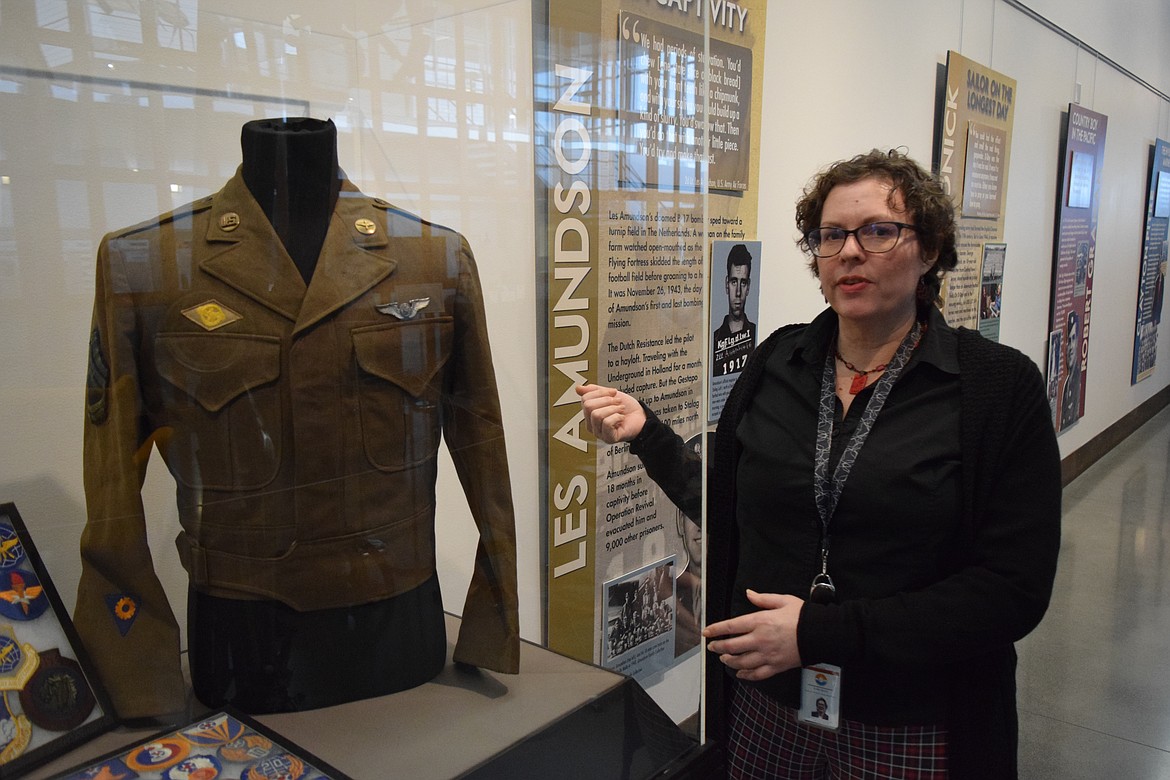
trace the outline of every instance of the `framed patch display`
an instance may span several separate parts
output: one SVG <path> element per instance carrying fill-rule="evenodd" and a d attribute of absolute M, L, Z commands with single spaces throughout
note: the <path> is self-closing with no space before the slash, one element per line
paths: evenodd
<path fill-rule="evenodd" d="M 117 721 L 35 545 L 14 504 L 0 504 L 0 777 L 18 776 L 117 726 Z"/>
<path fill-rule="evenodd" d="M 233 711 L 223 711 L 200 718 L 176 730 L 160 733 L 94 761 L 54 776 L 53 780 L 91 780 L 95 778 L 161 778 L 165 780 L 210 780 L 217 778 L 238 778 L 245 780 L 349 780 L 352 779 L 248 717 Z"/>

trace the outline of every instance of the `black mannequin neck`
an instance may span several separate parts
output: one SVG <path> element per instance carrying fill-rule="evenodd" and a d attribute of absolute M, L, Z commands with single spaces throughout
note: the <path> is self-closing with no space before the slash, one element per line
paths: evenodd
<path fill-rule="evenodd" d="M 244 182 L 266 215 L 307 284 L 313 274 L 337 199 L 340 185 L 336 144 L 336 128 L 332 121 L 307 118 L 280 118 L 250 121 L 242 127 L 241 139 Z"/>

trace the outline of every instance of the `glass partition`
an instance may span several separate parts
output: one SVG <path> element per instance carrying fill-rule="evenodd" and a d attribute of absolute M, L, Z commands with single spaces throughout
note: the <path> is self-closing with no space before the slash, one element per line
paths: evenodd
<path fill-rule="evenodd" d="M 464 617 L 455 658 L 509 672 L 518 636 L 637 678 L 677 721 L 699 708 L 703 502 L 684 512 L 654 486 L 627 449 L 584 440 L 573 384 L 612 383 L 640 397 L 698 448 L 735 376 L 744 336 L 720 345 L 719 327 L 758 321 L 759 243 L 756 238 L 764 4 L 663 3 L 638 9 L 600 3 L 457 0 L 424 3 L 232 4 L 203 0 L 36 2 L 4 5 L 0 26 L 0 355 L 3 359 L 0 498 L 17 502 L 123 716 L 155 716 L 182 705 L 187 674 L 201 698 L 230 698 L 240 682 L 228 668 L 336 669 L 327 685 L 346 691 L 346 669 L 294 640 L 281 658 L 248 654 L 222 637 L 251 636 L 274 653 L 272 636 L 370 637 L 410 615 L 414 673 L 341 698 L 417 684 L 442 664 L 440 607 Z M 252 710 L 328 704 L 297 672 L 256 696 L 285 694 Z M 388 649 L 362 640 L 371 657 Z"/>
<path fill-rule="evenodd" d="M 197 694 L 259 711 L 312 706 L 384 692 L 429 679 L 445 661 L 443 607 L 464 617 L 454 657 L 485 668 L 514 673 L 520 629 L 539 639 L 539 540 L 534 517 L 535 285 L 533 268 L 531 4 L 524 2 L 255 4 L 145 1 L 7 4 L 0 21 L 0 352 L 4 356 L 2 493 L 21 507 L 122 716 L 158 716 L 185 706 L 180 652 L 187 650 Z M 369 676 L 388 653 L 407 671 Z M 274 667 L 286 671 L 246 696 L 240 691 Z M 387 625 L 402 637 L 386 646 Z"/>

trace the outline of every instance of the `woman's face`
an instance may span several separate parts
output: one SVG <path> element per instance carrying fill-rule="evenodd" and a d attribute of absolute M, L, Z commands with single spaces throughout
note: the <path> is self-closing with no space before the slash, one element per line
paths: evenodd
<path fill-rule="evenodd" d="M 849 236 L 842 251 L 834 256 L 818 259 L 818 275 L 824 297 L 843 321 L 877 330 L 893 331 L 910 325 L 916 313 L 916 292 L 919 279 L 933 264 L 934 258 L 924 259 L 916 232 L 905 228 L 893 250 L 882 253 L 869 253 L 861 247 L 855 236 Z M 849 231 L 874 222 L 896 222 L 915 224 L 912 215 L 905 210 L 902 195 L 896 190 L 890 198 L 892 185 L 884 179 L 869 178 L 833 187 L 825 199 L 820 222 L 820 227 L 838 227 Z"/>

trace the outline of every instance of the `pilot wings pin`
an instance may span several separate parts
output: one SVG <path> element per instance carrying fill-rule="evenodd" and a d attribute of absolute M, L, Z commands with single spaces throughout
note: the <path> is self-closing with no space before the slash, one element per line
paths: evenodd
<path fill-rule="evenodd" d="M 405 302 L 393 302 L 385 304 L 375 305 L 376 310 L 381 313 L 391 315 L 401 320 L 410 320 L 415 318 L 421 310 L 429 306 L 431 300 L 429 296 L 424 298 L 418 298 Z"/>

